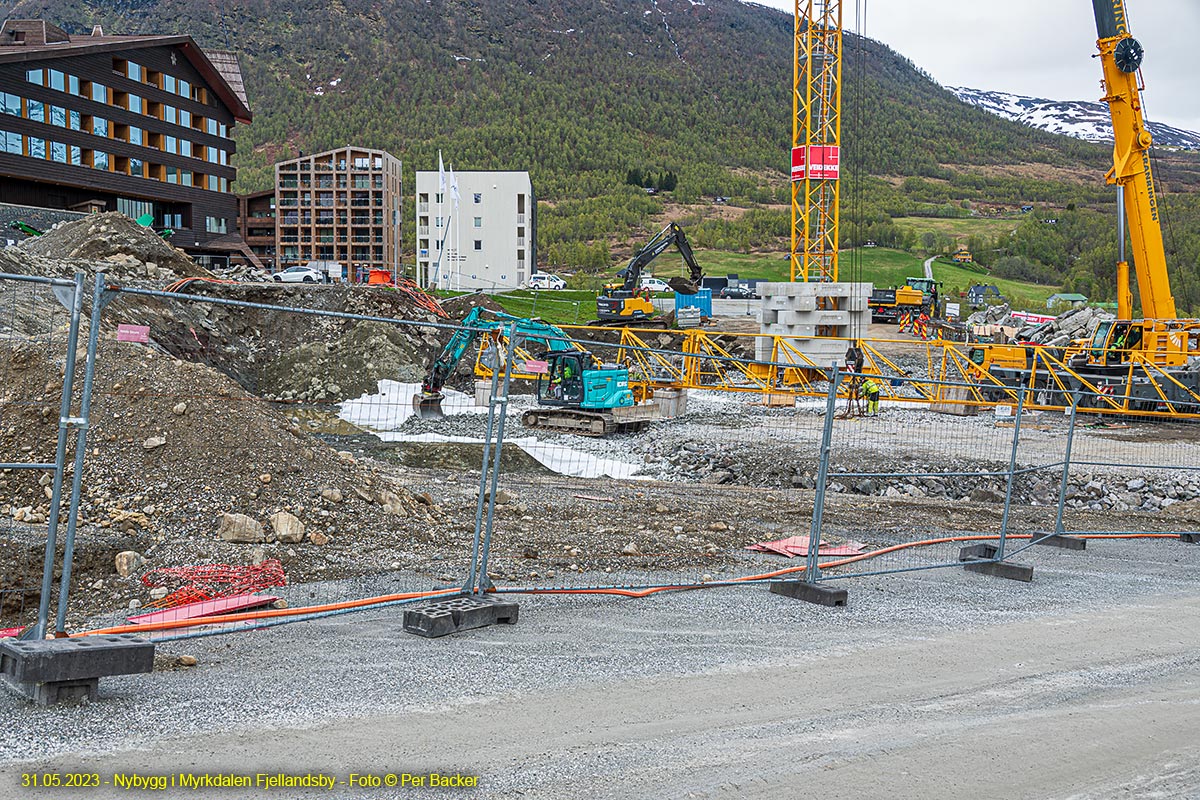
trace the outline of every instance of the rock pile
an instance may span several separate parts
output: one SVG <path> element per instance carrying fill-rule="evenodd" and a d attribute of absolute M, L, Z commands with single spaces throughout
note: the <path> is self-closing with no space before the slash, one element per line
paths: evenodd
<path fill-rule="evenodd" d="M 82 219 L 58 224 L 42 235 L 25 240 L 17 248 L 20 252 L 58 263 L 58 268 L 49 274 L 69 273 L 79 269 L 90 272 L 103 272 L 121 280 L 171 281 L 181 277 L 211 277 L 211 273 L 198 265 L 182 251 L 168 243 L 151 229 L 142 227 L 125 215 L 117 212 L 90 215 Z M 53 263 L 42 262 L 40 268 L 54 267 Z"/>
<path fill-rule="evenodd" d="M 1012 316 L 1012 311 L 1008 304 L 987 307 L 973 314 L 967 320 L 968 329 L 991 327 L 1003 330 L 1011 342 L 1031 343 L 1054 347 L 1066 347 L 1072 340 L 1090 337 L 1102 321 L 1114 319 L 1113 314 L 1090 307 L 1072 309 L 1047 322 L 1031 324 L 1021 318 Z"/>

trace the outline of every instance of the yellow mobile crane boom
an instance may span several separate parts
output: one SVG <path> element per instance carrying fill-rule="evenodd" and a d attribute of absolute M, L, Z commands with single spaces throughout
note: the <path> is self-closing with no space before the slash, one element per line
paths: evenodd
<path fill-rule="evenodd" d="M 1093 0 L 1098 39 L 1097 43 L 1103 68 L 1105 96 L 1102 100 L 1110 106 L 1114 137 L 1114 162 L 1106 181 L 1120 187 L 1124 210 L 1129 222 L 1129 232 L 1143 316 L 1150 319 L 1172 319 L 1176 317 L 1176 306 L 1170 287 L 1150 157 L 1152 137 L 1145 124 L 1139 91 L 1140 68 L 1144 54 L 1141 44 L 1131 35 L 1124 0 Z M 1118 315 L 1120 319 L 1131 319 L 1133 315 L 1128 261 L 1122 258 L 1118 266 Z"/>

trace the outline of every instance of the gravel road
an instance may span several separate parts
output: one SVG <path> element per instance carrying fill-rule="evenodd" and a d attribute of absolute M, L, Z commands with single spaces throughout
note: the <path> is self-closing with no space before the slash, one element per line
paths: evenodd
<path fill-rule="evenodd" d="M 325 771 L 345 781 L 349 773 L 458 772 L 481 776 L 478 791 L 358 789 L 342 785 L 320 793 L 156 791 L 157 797 L 331 797 L 367 800 L 396 797 L 785 797 L 803 793 L 837 797 L 1196 797 L 1200 790 L 1200 747 L 1195 740 L 1200 694 L 1196 576 L 1200 549 L 1174 541 L 1091 542 L 1084 554 L 1037 548 L 1021 556 L 1036 567 L 1033 584 L 1016 584 L 950 569 L 846 582 L 851 605 L 840 610 L 783 600 L 760 587 L 675 594 L 637 601 L 597 597 L 524 597 L 520 623 L 430 642 L 401 634 L 398 611 L 369 612 L 270 630 L 163 645 L 199 658 L 197 668 L 105 681 L 98 705 L 41 711 L 0 696 L 6 731 L 0 742 L 0 797 L 54 797 L 54 791 L 21 791 L 18 776 L 29 769 L 168 774 L 187 772 Z M 112 787 L 71 796 L 116 797 Z"/>

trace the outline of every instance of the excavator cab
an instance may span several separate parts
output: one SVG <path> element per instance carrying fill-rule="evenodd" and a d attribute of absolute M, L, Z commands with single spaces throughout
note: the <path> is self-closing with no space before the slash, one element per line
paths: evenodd
<path fill-rule="evenodd" d="M 584 402 L 584 369 L 591 366 L 591 355 L 581 351 L 546 353 L 547 372 L 537 378 L 537 398 L 540 405 L 578 407 Z"/>

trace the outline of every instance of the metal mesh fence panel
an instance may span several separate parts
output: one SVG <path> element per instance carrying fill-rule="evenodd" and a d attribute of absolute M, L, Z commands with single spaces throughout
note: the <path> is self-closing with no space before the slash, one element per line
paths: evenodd
<path fill-rule="evenodd" d="M 0 465 L 0 591 L 0 635 L 14 635 L 31 626 L 38 636 L 52 625 L 62 516 L 60 512 L 70 488 L 66 465 L 74 437 L 59 421 L 70 413 L 71 384 L 65 378 L 74 365 L 73 352 L 78 336 L 79 283 L 0 274 Z"/>
<path fill-rule="evenodd" d="M 1069 532 L 1143 532 L 1190 533 L 1200 530 L 1200 421 L 1191 418 L 1135 417 L 1092 413 L 1091 409 L 1104 406 L 1104 396 L 1080 391 L 1070 466 L 1064 497 L 1064 528 Z"/>
<path fill-rule="evenodd" d="M 477 490 L 467 475 L 478 475 L 482 448 L 467 444 L 441 455 L 462 469 L 450 480 L 423 470 L 419 439 L 410 445 L 396 431 L 411 417 L 423 360 L 458 329 L 391 289 L 359 290 L 359 313 L 322 311 L 319 287 L 294 309 L 260 302 L 263 298 L 285 303 L 291 293 L 246 285 L 220 289 L 220 298 L 131 290 L 108 291 L 99 332 L 86 489 L 80 512 L 88 540 L 128 554 L 127 575 L 81 575 L 80 608 L 90 611 L 92 628 L 135 624 L 159 637 L 274 624 L 305 614 L 343 613 L 368 601 L 405 602 L 420 594 L 457 591 L 467 580 L 474 518 L 459 501 Z M 217 616 L 220 626 L 181 629 L 177 621 Z"/>

